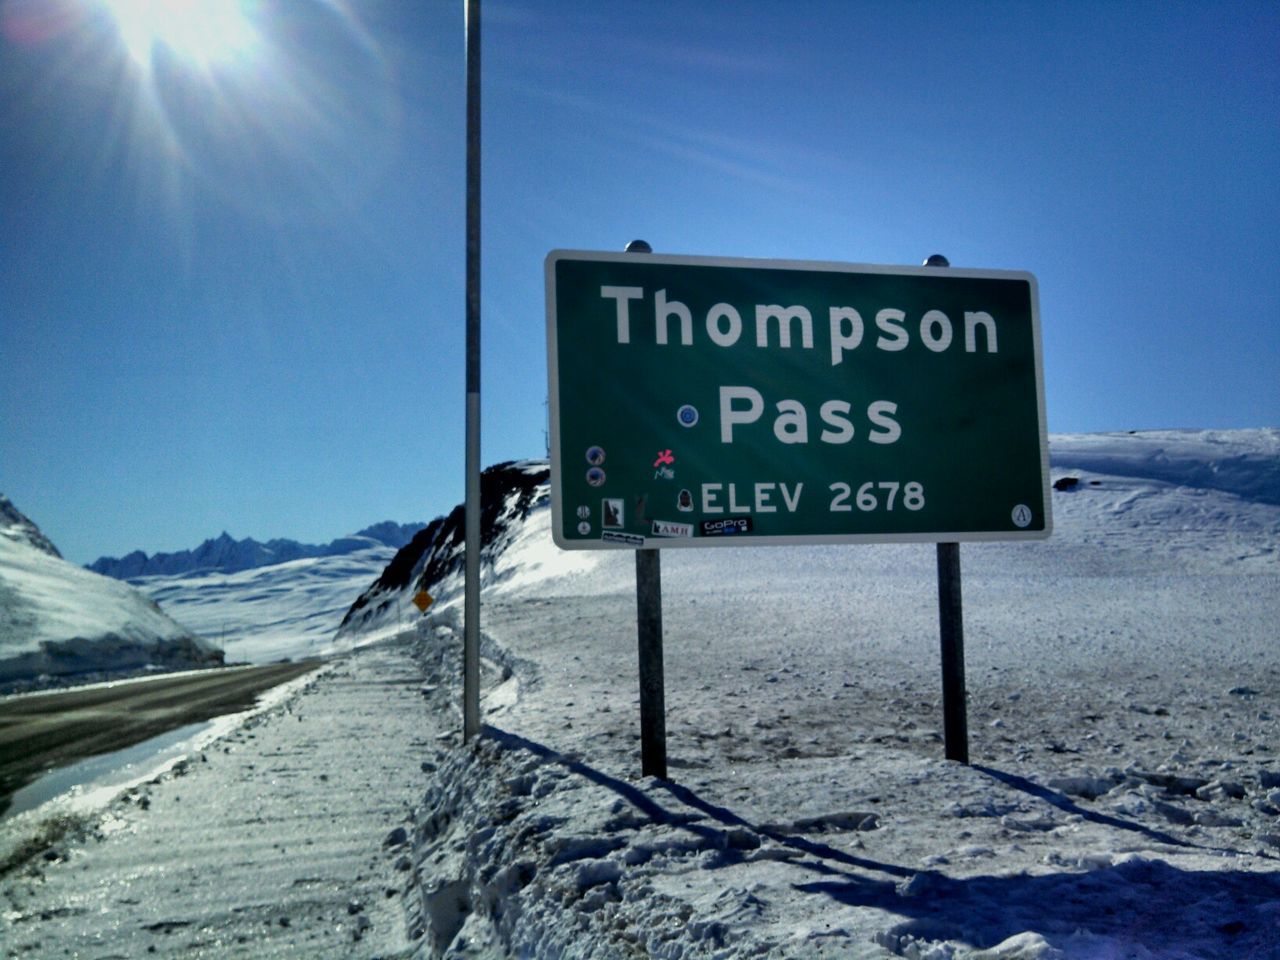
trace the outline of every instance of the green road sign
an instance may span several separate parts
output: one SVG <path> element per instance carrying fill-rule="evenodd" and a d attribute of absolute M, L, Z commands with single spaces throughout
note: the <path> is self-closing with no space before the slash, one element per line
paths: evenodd
<path fill-rule="evenodd" d="M 1010 540 L 1048 537 L 1052 526 L 1036 282 L 1029 273 L 553 250 L 546 259 L 553 533 L 557 545 L 571 549 L 839 542 Z"/>

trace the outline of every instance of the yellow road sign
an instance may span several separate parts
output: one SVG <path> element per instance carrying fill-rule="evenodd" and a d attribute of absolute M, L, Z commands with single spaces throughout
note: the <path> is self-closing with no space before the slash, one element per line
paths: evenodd
<path fill-rule="evenodd" d="M 434 601 L 434 599 L 427 591 L 423 590 L 416 593 L 412 601 L 424 614 Z"/>

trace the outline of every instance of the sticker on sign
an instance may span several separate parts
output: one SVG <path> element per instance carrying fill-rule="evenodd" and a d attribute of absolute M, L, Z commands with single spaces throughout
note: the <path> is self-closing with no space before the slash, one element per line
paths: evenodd
<path fill-rule="evenodd" d="M 702 521 L 700 525 L 702 536 L 724 536 L 749 534 L 752 530 L 752 523 L 750 517 L 732 517 L 722 519 Z"/>
<path fill-rule="evenodd" d="M 653 520 L 651 532 L 654 537 L 692 537 L 694 533 L 694 527 L 691 523 L 657 520 Z"/>
<path fill-rule="evenodd" d="M 661 540 L 662 548 L 741 544 L 1030 539 L 1048 536 L 1052 527 L 1037 291 L 1034 277 L 1022 272 L 564 251 L 554 251 L 546 259 L 547 333 L 550 395 L 553 535 L 562 548 L 600 549 L 620 541 L 578 532 L 573 506 L 600 497 L 637 504 L 673 497 L 681 512 L 681 522 L 651 520 L 639 509 L 628 511 L 616 533 Z M 608 470 L 582 471 L 582 450 L 609 449 Z"/>

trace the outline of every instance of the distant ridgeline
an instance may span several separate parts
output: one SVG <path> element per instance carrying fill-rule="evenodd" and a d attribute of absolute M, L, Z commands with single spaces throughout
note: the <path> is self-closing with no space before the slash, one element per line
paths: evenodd
<path fill-rule="evenodd" d="M 366 528 L 353 535 L 336 539 L 327 544 L 307 544 L 288 539 L 273 539 L 263 543 L 250 538 L 236 540 L 224 531 L 217 539 L 208 539 L 195 549 L 149 556 L 143 551 L 134 551 L 121 558 L 103 557 L 86 566 L 92 571 L 122 580 L 148 576 L 214 572 L 236 572 L 305 558 L 343 555 L 374 547 L 402 548 L 424 527 L 423 523 L 398 524 L 392 521 L 385 521 Z"/>

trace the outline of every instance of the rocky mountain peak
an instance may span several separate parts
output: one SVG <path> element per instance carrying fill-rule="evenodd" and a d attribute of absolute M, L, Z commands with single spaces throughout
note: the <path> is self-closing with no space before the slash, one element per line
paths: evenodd
<path fill-rule="evenodd" d="M 0 534 L 16 541 L 23 542 L 45 553 L 61 558 L 61 554 L 54 545 L 33 522 L 18 510 L 5 494 L 0 494 Z"/>

